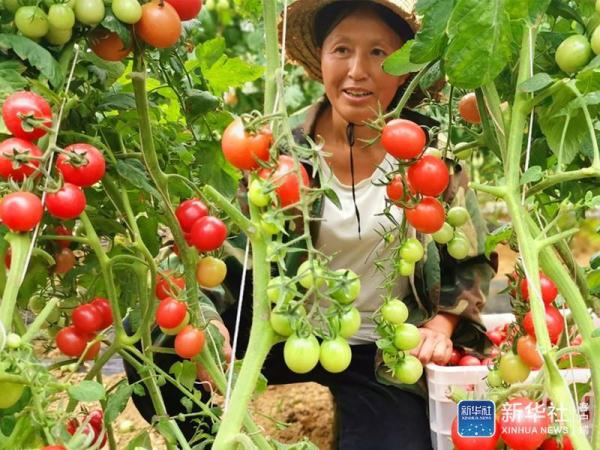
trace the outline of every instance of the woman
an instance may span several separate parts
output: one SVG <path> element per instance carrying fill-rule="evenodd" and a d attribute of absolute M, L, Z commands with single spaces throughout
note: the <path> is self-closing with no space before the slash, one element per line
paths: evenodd
<path fill-rule="evenodd" d="M 322 218 L 318 230 L 312 230 L 313 242 L 324 253 L 334 255 L 329 268 L 350 268 L 361 276 L 362 290 L 355 304 L 361 312 L 363 325 L 351 342 L 353 355 L 350 367 L 340 374 L 329 374 L 319 366 L 305 375 L 293 374 L 285 365 L 282 354 L 283 344 L 276 345 L 267 359 L 263 373 L 271 384 L 314 381 L 329 387 L 335 400 L 337 424 L 337 448 L 345 450 L 405 449 L 426 450 L 431 448 L 429 423 L 426 400 L 422 388 L 398 385 L 382 366 L 374 343 L 377 337 L 369 317 L 381 303 L 379 287 L 384 275 L 373 270 L 373 261 L 365 256 L 385 252 L 378 230 L 380 226 L 392 226 L 386 217 L 377 215 L 385 207 L 385 188 L 371 183 L 382 176 L 379 167 L 394 162 L 378 141 L 367 148 L 361 143 L 378 135 L 363 123 L 376 117 L 376 111 L 389 109 L 398 99 L 407 78 L 384 74 L 381 65 L 385 59 L 412 37 L 418 26 L 409 1 L 335 1 L 298 0 L 289 7 L 286 47 L 289 56 L 307 69 L 308 75 L 324 83 L 325 99 L 312 108 L 299 131 L 315 139 L 319 136 L 324 140 L 323 173 L 343 205 L 339 210 L 327 197 L 321 200 L 317 209 Z M 445 364 L 450 358 L 453 342 L 481 349 L 484 343 L 483 330 L 478 315 L 484 301 L 481 284 L 494 273 L 485 259 L 476 256 L 460 264 L 441 251 L 437 282 L 425 276 L 423 267 L 417 268 L 414 279 L 402 278 L 393 293 L 409 305 L 411 322 L 420 326 L 421 344 L 412 352 L 424 364 L 431 362 Z M 241 269 L 234 259 L 229 258 L 226 288 L 230 298 L 237 299 Z M 251 315 L 251 298 L 244 300 L 238 353 L 246 347 Z M 236 308 L 234 304 L 222 313 L 223 323 L 216 321 L 225 336 L 234 329 Z M 167 406 L 171 416 L 181 409 L 176 391 L 165 384 L 163 397 L 172 401 Z M 458 172 L 445 195 L 447 201 L 465 184 L 458 167 Z M 135 397 L 136 405 L 146 417 L 151 417 L 152 409 L 147 397 Z M 428 119 L 408 111 L 404 116 L 423 125 Z M 171 357 L 164 356 L 158 363 L 167 368 L 175 361 Z M 394 208 L 395 220 L 401 220 L 402 209 Z M 128 376 L 135 379 L 135 372 L 128 369 Z M 251 293 L 251 286 L 246 286 L 245 293 Z M 192 433 L 193 423 L 185 432 Z M 200 369 L 200 378 L 206 378 Z"/>

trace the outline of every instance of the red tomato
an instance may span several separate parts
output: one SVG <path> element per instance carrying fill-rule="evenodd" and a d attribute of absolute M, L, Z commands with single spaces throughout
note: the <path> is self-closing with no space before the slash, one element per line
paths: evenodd
<path fill-rule="evenodd" d="M 76 258 L 72 251 L 68 248 L 61 249 L 54 257 L 56 262 L 54 272 L 58 274 L 64 274 L 70 271 L 74 266 L 76 262 Z"/>
<path fill-rule="evenodd" d="M 74 326 L 69 326 L 59 331 L 55 337 L 57 346 L 61 352 L 68 356 L 76 357 L 80 357 L 83 353 L 87 345 L 89 335 L 80 333 Z M 96 342 L 86 353 L 84 359 L 92 359 L 97 355 L 100 348 L 100 342 Z"/>
<path fill-rule="evenodd" d="M 196 328 L 191 325 L 187 325 L 184 329 L 177 334 L 174 345 L 176 354 L 182 358 L 191 359 L 200 353 L 203 347 L 205 338 L 202 330 Z"/>
<path fill-rule="evenodd" d="M 67 425 L 66 425 L 68 433 L 71 435 L 74 435 L 79 427 L 79 423 L 77 419 L 73 418 L 67 421 Z"/>
<path fill-rule="evenodd" d="M 550 438 L 545 440 L 540 448 L 542 450 L 573 450 L 574 448 L 568 435 L 564 435 L 554 438 Z"/>
<path fill-rule="evenodd" d="M 547 305 L 545 311 L 546 324 L 549 333 L 550 339 L 553 344 L 557 343 L 564 328 L 564 320 L 562 315 L 557 308 Z M 530 311 L 524 315 L 523 326 L 526 332 L 531 336 L 535 337 L 532 313 Z"/>
<path fill-rule="evenodd" d="M 480 363 L 481 366 L 486 366 L 486 367 L 490 366 L 493 362 L 493 358 L 489 357 L 485 357 L 487 358 L 482 359 Z"/>
<path fill-rule="evenodd" d="M 61 236 L 72 236 L 72 232 L 66 226 L 62 225 L 57 225 L 54 230 L 56 235 Z M 60 248 L 69 248 L 71 242 L 66 240 L 58 240 L 54 241 Z"/>
<path fill-rule="evenodd" d="M 46 206 L 48 211 L 52 216 L 63 220 L 67 220 L 77 218 L 85 210 L 86 204 L 86 198 L 84 192 L 80 187 L 70 183 L 66 183 L 57 191 L 52 193 L 48 193 L 46 197 Z"/>
<path fill-rule="evenodd" d="M 386 189 L 387 196 L 392 202 L 396 203 L 400 201 L 404 200 L 404 187 L 401 174 L 398 174 L 387 184 Z"/>
<path fill-rule="evenodd" d="M 502 405 L 502 410 L 500 414 L 500 430 L 501 436 L 506 445 L 515 450 L 535 450 L 542 444 L 546 437 L 551 421 L 547 413 L 545 406 L 539 405 L 534 401 L 528 398 L 522 397 L 518 397 L 510 400 Z"/>
<path fill-rule="evenodd" d="M 112 309 L 111 309 L 109 301 L 105 298 L 97 297 L 92 300 L 91 304 L 99 311 L 102 321 L 100 329 L 104 329 L 112 325 L 113 321 Z"/>
<path fill-rule="evenodd" d="M 163 276 L 159 276 L 156 284 L 155 293 L 158 299 L 162 300 L 170 296 L 170 294 L 178 294 L 177 288 L 181 289 L 185 289 L 185 279 L 182 277 L 175 277 L 167 274 L 168 280 Z M 176 287 L 172 287 L 173 284 Z"/>
<path fill-rule="evenodd" d="M 172 5 L 177 12 L 181 20 L 185 21 L 193 19 L 198 15 L 202 7 L 202 0 L 165 0 Z"/>
<path fill-rule="evenodd" d="M 451 438 L 456 450 L 494 450 L 500 437 L 500 428 L 497 423 L 495 434 L 489 437 L 463 437 L 458 434 L 458 422 L 456 416 L 453 420 L 451 427 Z"/>
<path fill-rule="evenodd" d="M 519 338 L 517 342 L 517 352 L 522 361 L 528 366 L 532 369 L 536 370 L 540 368 L 543 364 L 543 360 L 540 354 L 537 349 L 537 343 L 535 337 L 528 335 Z"/>
<path fill-rule="evenodd" d="M 417 124 L 411 121 L 403 119 L 395 119 L 387 123 L 382 130 L 381 143 L 388 153 L 399 159 L 409 160 L 417 157 L 424 150 L 427 139 L 426 134 L 422 128 Z"/>
<path fill-rule="evenodd" d="M 170 297 L 168 297 L 160 302 L 156 312 L 156 323 L 162 328 L 168 329 L 175 328 L 180 325 L 188 313 L 187 304 Z"/>
<path fill-rule="evenodd" d="M 428 234 L 434 233 L 443 227 L 445 216 L 445 212 L 441 203 L 436 199 L 432 197 L 425 197 L 413 208 L 407 208 L 404 210 L 407 220 L 417 231 Z"/>
<path fill-rule="evenodd" d="M 440 159 L 430 155 L 425 155 L 409 167 L 407 171 L 408 181 L 415 191 L 423 195 L 435 197 L 443 193 L 447 187 L 449 182 L 449 172 L 445 163 Z"/>
<path fill-rule="evenodd" d="M 10 138 L 0 143 L 0 176 L 4 178 L 11 178 L 16 181 L 21 181 L 27 176 L 31 175 L 39 165 L 39 161 L 35 160 L 29 160 L 21 159 L 25 156 L 36 157 L 42 157 L 42 151 L 34 144 L 21 138 Z"/>
<path fill-rule="evenodd" d="M 497 330 L 491 330 L 486 332 L 486 335 L 495 346 L 499 346 L 504 342 L 505 338 L 505 336 L 501 331 Z"/>
<path fill-rule="evenodd" d="M 181 32 L 181 20 L 175 9 L 169 3 L 165 3 L 159 0 L 152 0 L 151 2 L 145 3 L 142 7 L 142 18 L 134 25 L 136 34 L 145 42 L 150 45 L 157 48 L 165 48 L 172 47 L 179 39 Z"/>
<path fill-rule="evenodd" d="M 479 366 L 481 365 L 481 361 L 476 357 L 472 355 L 465 355 L 458 361 L 458 366 Z"/>
<path fill-rule="evenodd" d="M 88 424 L 92 427 L 94 434 L 94 438 L 91 444 L 93 446 L 97 442 L 99 438 L 102 433 L 104 427 L 103 420 L 103 412 L 97 409 L 90 411 L 88 416 L 89 420 Z M 105 446 L 107 439 L 106 433 L 104 433 L 102 442 L 98 448 L 102 448 Z"/>
<path fill-rule="evenodd" d="M 447 364 L 447 365 L 454 366 L 458 365 L 463 355 L 462 351 L 458 348 L 453 348 L 452 351 L 450 359 Z"/>
<path fill-rule="evenodd" d="M 87 334 L 94 333 L 101 329 L 103 321 L 100 311 L 92 304 L 85 304 L 79 306 L 74 309 L 71 316 L 74 327 L 75 326 L 76 330 L 83 334 Z"/>
<path fill-rule="evenodd" d="M 0 219 L 10 230 L 22 232 L 30 231 L 38 225 L 42 218 L 43 212 L 42 204 L 40 198 L 29 192 L 15 192 L 6 195 L 2 200 L 0 204 Z"/>
<path fill-rule="evenodd" d="M 124 43 L 117 33 L 103 28 L 96 28 L 89 36 L 89 41 L 91 50 L 102 59 L 109 61 L 120 61 L 127 57 L 131 51 L 131 47 L 126 47 Z"/>
<path fill-rule="evenodd" d="M 41 449 L 43 450 L 66 450 L 66 448 L 64 446 L 60 445 L 49 445 L 51 446 L 46 446 Z"/>
<path fill-rule="evenodd" d="M 276 187 L 275 191 L 283 207 L 296 203 L 300 200 L 300 184 L 304 186 L 309 186 L 309 178 L 305 168 L 301 163 L 298 163 L 302 179 L 301 184 L 295 171 L 295 163 L 292 157 L 285 155 L 279 155 L 277 167 L 274 172 L 269 169 L 263 169 L 259 172 L 259 176 L 264 179 L 271 179 Z"/>
<path fill-rule="evenodd" d="M 252 170 L 260 167 L 258 160 L 269 161 L 269 149 L 271 145 L 272 135 L 268 128 L 256 133 L 246 131 L 243 122 L 241 118 L 235 118 L 224 131 L 221 143 L 223 153 L 228 162 L 238 169 L 245 170 Z"/>
<path fill-rule="evenodd" d="M 554 301 L 558 294 L 558 290 L 556 286 L 553 281 L 544 274 L 540 272 L 540 282 L 542 298 L 545 304 L 548 305 Z M 528 283 L 527 279 L 523 279 L 520 284 L 521 292 L 523 299 L 527 301 L 529 300 L 529 294 Z"/>
<path fill-rule="evenodd" d="M 460 99 L 458 105 L 458 109 L 461 116 L 466 122 L 473 124 L 481 124 L 481 119 L 480 114 L 478 108 L 477 101 L 475 93 L 468 93 Z"/>
<path fill-rule="evenodd" d="M 227 226 L 219 219 L 212 216 L 205 216 L 196 221 L 193 226 L 190 234 L 192 243 L 199 251 L 206 252 L 218 249 L 224 242 L 227 236 Z"/>
<path fill-rule="evenodd" d="M 29 118 L 41 121 L 45 127 L 52 127 L 52 112 L 50 107 L 44 98 L 32 92 L 24 91 L 19 91 L 8 96 L 4 102 L 2 109 L 2 116 L 7 129 L 16 137 L 31 141 L 40 138 L 48 132 L 40 128 L 35 128 L 31 125 L 27 123 L 23 124 L 23 119 Z"/>
<path fill-rule="evenodd" d="M 196 198 L 192 198 L 184 201 L 177 207 L 175 213 L 179 223 L 184 233 L 189 233 L 194 223 L 199 219 L 208 215 L 209 211 L 206 205 L 200 200 Z"/>
<path fill-rule="evenodd" d="M 88 144 L 79 143 L 67 146 L 57 159 L 56 167 L 62 174 L 65 181 L 81 187 L 87 187 L 92 185 L 101 180 L 105 172 L 105 160 L 101 152 L 93 146 Z"/>

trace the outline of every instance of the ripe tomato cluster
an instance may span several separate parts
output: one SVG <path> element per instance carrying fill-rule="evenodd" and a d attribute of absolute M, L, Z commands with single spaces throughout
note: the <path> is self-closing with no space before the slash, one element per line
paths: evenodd
<path fill-rule="evenodd" d="M 216 217 L 209 215 L 209 211 L 205 204 L 200 200 L 196 198 L 192 198 L 184 201 L 178 206 L 175 212 L 176 216 L 185 236 L 186 240 L 190 246 L 194 246 L 199 252 L 207 252 L 215 250 L 221 247 L 227 236 L 227 227 L 221 220 Z"/>
<path fill-rule="evenodd" d="M 94 409 L 89 412 L 85 422 L 85 426 L 81 425 L 76 418 L 71 419 L 66 423 L 67 431 L 70 435 L 74 435 L 79 432 L 83 433 L 85 435 L 91 435 L 92 437 L 88 447 L 96 446 L 94 448 L 102 449 L 106 445 L 107 441 L 107 434 L 104 425 L 104 418 L 103 411 L 99 409 Z M 102 441 L 98 443 L 98 441 L 102 436 Z M 59 448 L 65 448 L 61 446 L 56 446 Z M 53 446 L 44 448 L 53 448 Z"/>
<path fill-rule="evenodd" d="M 88 348 L 88 343 L 95 339 L 97 332 L 103 330 L 108 327 L 113 323 L 112 311 L 108 300 L 103 298 L 97 297 L 89 303 L 78 306 L 71 312 L 71 325 L 60 330 L 57 334 L 55 339 L 57 346 L 61 352 L 68 356 L 79 358 L 83 355 L 83 360 L 89 360 L 93 359 L 98 355 L 100 348 L 100 342 L 98 341 Z"/>
<path fill-rule="evenodd" d="M 133 46 L 130 38 L 123 41 L 124 37 L 101 26 L 108 12 L 104 0 L 71 0 L 63 2 L 41 2 L 30 4 L 16 0 L 7 0 L 4 4 L 5 8 L 14 14 L 14 22 L 18 30 L 23 36 L 36 40 L 43 38 L 51 46 L 63 46 L 73 39 L 74 31 L 82 28 L 86 31 L 92 28 L 88 35 L 90 47 L 101 58 L 111 61 L 118 61 L 128 56 Z M 156 48 L 170 48 L 179 40 L 182 28 L 181 22 L 194 19 L 202 9 L 202 0 L 153 0 L 142 5 L 138 0 L 113 0 L 109 8 L 115 18 L 131 29 L 140 40 Z"/>

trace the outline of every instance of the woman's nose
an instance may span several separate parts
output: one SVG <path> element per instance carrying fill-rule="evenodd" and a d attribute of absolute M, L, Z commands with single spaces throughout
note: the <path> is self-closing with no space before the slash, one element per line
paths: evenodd
<path fill-rule="evenodd" d="M 349 67 L 348 76 L 353 79 L 362 79 L 366 77 L 368 73 L 368 61 L 364 56 L 357 52 L 351 59 Z"/>

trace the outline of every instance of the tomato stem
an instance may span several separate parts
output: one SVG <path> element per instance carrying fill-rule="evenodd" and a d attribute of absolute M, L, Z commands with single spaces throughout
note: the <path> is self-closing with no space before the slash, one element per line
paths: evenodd
<path fill-rule="evenodd" d="M 11 233 L 5 234 L 4 239 L 9 242 L 11 251 L 11 269 L 9 270 L 4 291 L 2 297 L 2 301 L 0 305 L 0 319 L 7 333 L 12 329 L 13 317 L 19 290 L 26 272 L 27 258 L 31 241 L 31 237 L 29 233 Z"/>
<path fill-rule="evenodd" d="M 52 297 L 44 306 L 35 319 L 28 327 L 26 332 L 21 338 L 22 344 L 26 343 L 35 337 L 48 317 L 53 311 L 60 299 L 56 297 Z"/>

